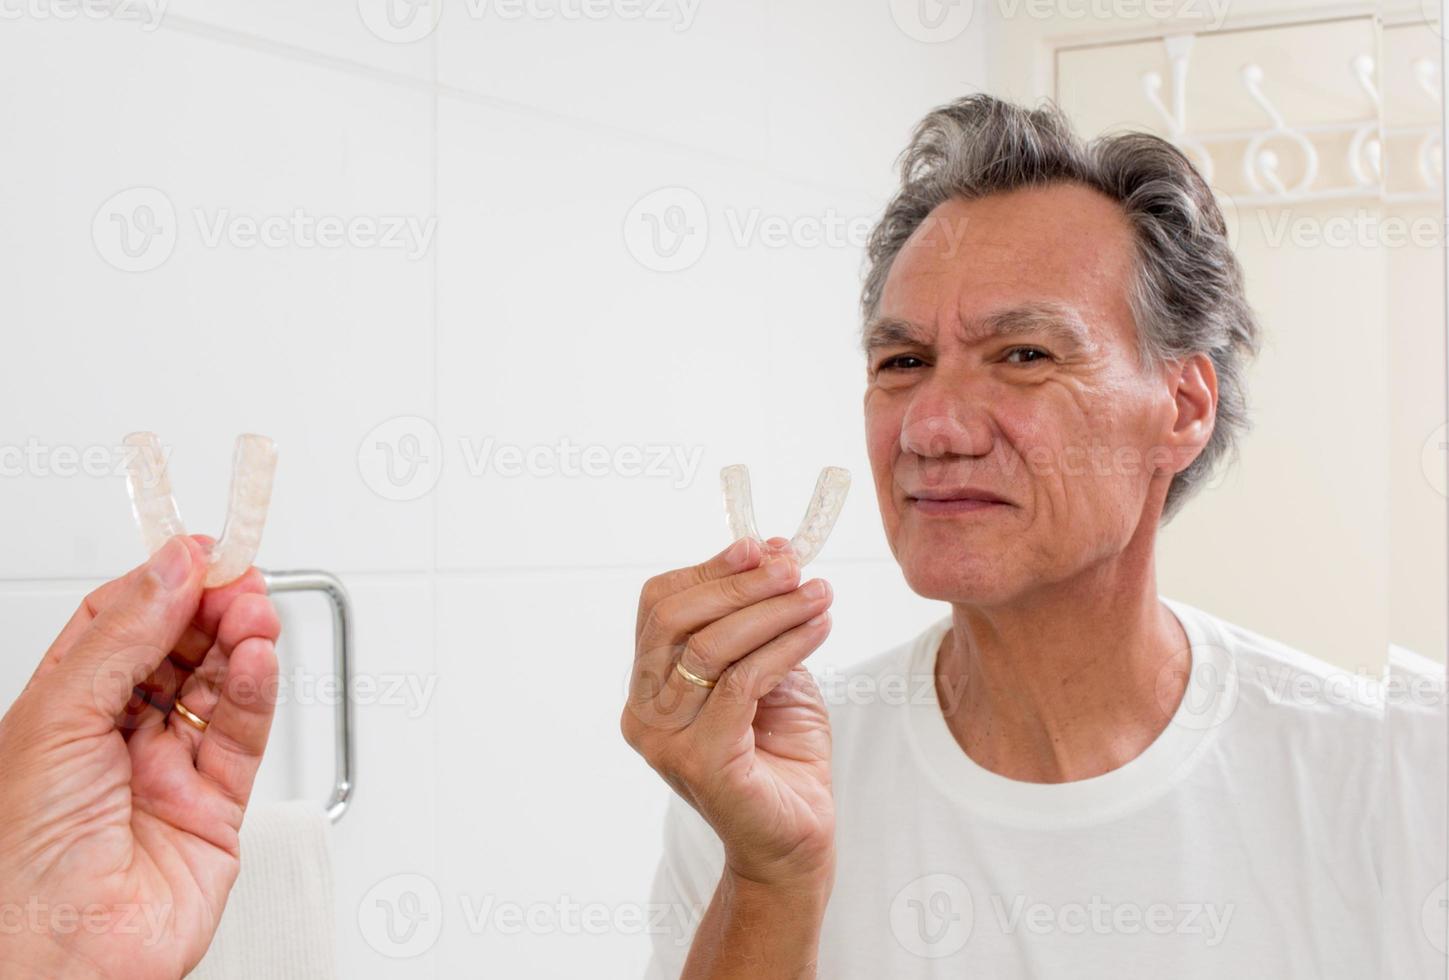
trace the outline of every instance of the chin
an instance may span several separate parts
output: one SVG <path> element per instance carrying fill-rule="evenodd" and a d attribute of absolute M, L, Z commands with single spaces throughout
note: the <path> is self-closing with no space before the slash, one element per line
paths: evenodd
<path fill-rule="evenodd" d="M 926 598 L 953 603 L 990 606 L 1004 602 L 1017 592 L 1016 570 L 983 555 L 962 553 L 949 548 L 932 548 L 907 545 L 897 555 L 904 576 L 912 591 Z"/>

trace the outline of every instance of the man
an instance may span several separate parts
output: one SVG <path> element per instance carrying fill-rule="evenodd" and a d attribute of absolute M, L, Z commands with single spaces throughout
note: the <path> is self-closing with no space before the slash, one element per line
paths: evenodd
<path fill-rule="evenodd" d="M 1245 371 L 1261 339 L 1212 193 L 1182 154 L 1158 138 L 1133 133 L 1083 144 L 1053 107 L 1032 111 L 976 95 L 928 114 L 903 157 L 901 187 L 872 235 L 863 301 L 868 452 L 887 539 L 910 587 L 953 611 L 914 639 L 857 667 L 845 690 L 874 692 L 827 705 L 802 662 L 829 634 L 829 586 L 805 582 L 786 542 L 740 542 L 704 564 L 653 577 L 641 593 L 633 684 L 620 722 L 623 735 L 673 787 L 653 902 L 705 914 L 689 935 L 655 935 L 651 978 L 1175 977 L 1361 978 L 1382 975 L 1388 962 L 1434 962 L 1433 937 L 1384 922 L 1381 833 L 1397 790 L 1385 761 L 1382 689 L 1370 683 L 1342 684 L 1327 664 L 1156 592 L 1154 554 L 1157 531 L 1226 460 L 1246 422 Z M 1418 858 L 1442 869 L 1442 842 L 1425 839 Z M 1384 936 L 1411 936 L 1416 949 L 1389 951 Z"/>

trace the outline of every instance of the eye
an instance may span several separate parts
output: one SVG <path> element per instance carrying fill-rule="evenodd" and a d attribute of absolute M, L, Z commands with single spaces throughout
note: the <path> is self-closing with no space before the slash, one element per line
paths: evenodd
<path fill-rule="evenodd" d="M 1016 347 L 1010 349 L 1007 353 L 1007 359 L 1011 360 L 1014 355 L 1021 353 L 1039 355 L 1028 360 L 1017 360 L 1012 363 L 1034 363 L 1044 358 L 1049 359 L 1051 354 L 1041 349 L 1033 347 Z"/>
<path fill-rule="evenodd" d="M 876 368 L 876 372 L 898 369 L 908 369 L 923 366 L 925 362 L 917 356 L 909 354 L 902 354 L 886 358 Z"/>

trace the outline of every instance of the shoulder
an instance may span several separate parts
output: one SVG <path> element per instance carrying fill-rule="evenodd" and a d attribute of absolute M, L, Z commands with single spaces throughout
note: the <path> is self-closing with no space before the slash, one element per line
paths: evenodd
<path fill-rule="evenodd" d="M 1282 725 L 1340 730 L 1347 734 L 1366 734 L 1384 721 L 1384 689 L 1381 677 L 1382 653 L 1374 658 L 1374 668 L 1353 670 L 1333 664 L 1302 649 L 1180 601 L 1167 600 L 1177 614 L 1196 620 L 1199 637 L 1214 653 L 1224 654 L 1230 666 L 1238 711 L 1245 708 L 1261 719 Z"/>
<path fill-rule="evenodd" d="M 1300 648 L 1182 602 L 1165 600 L 1186 626 L 1194 645 L 1195 675 L 1198 660 L 1216 665 L 1214 684 L 1220 684 L 1214 725 L 1216 752 L 1234 773 L 1292 792 L 1303 791 L 1359 799 L 1367 807 L 1383 777 L 1385 712 L 1382 676 L 1383 651 L 1379 652 L 1372 667 L 1343 668 Z"/>

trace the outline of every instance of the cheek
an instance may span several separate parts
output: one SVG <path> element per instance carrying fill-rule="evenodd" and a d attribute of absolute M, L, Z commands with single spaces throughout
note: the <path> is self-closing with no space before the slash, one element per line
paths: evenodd
<path fill-rule="evenodd" d="M 1079 442 L 1083 436 L 1081 415 L 1067 397 L 1040 397 L 1041 393 L 1037 396 L 999 400 L 993 413 L 1006 442 L 1004 464 L 1015 468 L 1020 475 L 1019 486 L 1034 496 L 1058 501 L 1065 476 L 1061 461 L 1068 447 Z"/>
<path fill-rule="evenodd" d="M 873 472 L 879 477 L 883 473 L 888 473 L 897 454 L 900 436 L 901 411 L 888 404 L 878 393 L 872 392 L 866 398 L 864 416 L 867 451 Z"/>
<path fill-rule="evenodd" d="M 895 518 L 893 487 L 894 483 L 893 472 L 899 449 L 901 417 L 901 410 L 893 407 L 877 392 L 871 392 L 866 395 L 864 415 L 866 444 L 873 480 L 882 516 L 888 528 L 893 526 Z"/>
<path fill-rule="evenodd" d="M 1114 533 L 1131 517 L 1141 479 L 1130 461 L 1143 453 L 1146 425 L 1141 415 L 1147 410 L 1136 391 L 1118 388 L 1073 393 L 1076 397 L 1062 400 L 1022 421 L 1019 444 L 1025 457 L 1035 492 L 1044 497 L 1050 509 L 1083 534 Z"/>
<path fill-rule="evenodd" d="M 1077 527 L 1090 522 L 1090 514 L 1102 506 L 1100 498 L 1114 480 L 1102 478 L 1098 456 L 1112 457 L 1108 445 L 1121 440 L 1113 434 L 1122 419 L 1109 400 L 1098 402 L 1079 390 L 1059 389 L 1033 392 L 1033 396 L 999 402 L 995 414 L 1009 444 L 1009 463 L 1022 471 L 1021 487 L 1034 500 L 1038 514 L 1053 524 L 1051 514 Z"/>

